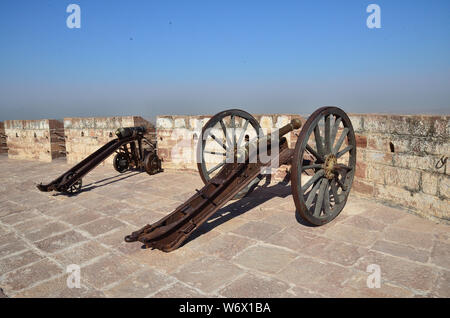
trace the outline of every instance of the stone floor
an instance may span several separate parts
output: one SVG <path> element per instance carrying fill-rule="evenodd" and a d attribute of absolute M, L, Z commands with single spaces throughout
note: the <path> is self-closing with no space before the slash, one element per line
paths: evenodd
<path fill-rule="evenodd" d="M 320 227 L 309 227 L 295 217 L 295 209 L 288 185 L 278 184 L 258 189 L 248 198 L 232 202 L 211 218 L 190 241 L 174 252 L 164 253 L 157 250 L 142 249 L 139 243 L 126 244 L 123 240 L 124 236 L 146 224 L 156 221 L 174 209 L 203 184 L 197 174 L 166 172 L 151 177 L 145 173 L 131 172 L 120 175 L 109 166 L 98 167 L 83 180 L 85 190 L 76 196 L 69 197 L 52 193 L 40 193 L 34 185 L 42 181 L 48 182 L 70 167 L 62 160 L 50 164 L 27 161 L 13 161 L 0 156 L 0 287 L 8 297 L 450 297 L 450 234 L 448 225 L 437 224 L 376 202 L 351 196 L 341 215 L 330 224 Z M 81 288 L 67 288 L 67 267 L 72 263 L 81 267 Z M 379 265 L 381 277 L 381 288 L 369 288 L 366 283 L 370 274 L 367 270 L 369 264 Z"/>

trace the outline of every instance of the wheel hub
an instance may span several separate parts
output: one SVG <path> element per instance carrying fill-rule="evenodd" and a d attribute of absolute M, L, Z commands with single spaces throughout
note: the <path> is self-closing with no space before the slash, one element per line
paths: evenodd
<path fill-rule="evenodd" d="M 334 178 L 334 174 L 333 172 L 335 167 L 337 163 L 337 159 L 335 155 L 333 154 L 329 154 L 331 155 L 326 156 L 324 166 L 325 173 L 325 177 L 330 180 Z"/>

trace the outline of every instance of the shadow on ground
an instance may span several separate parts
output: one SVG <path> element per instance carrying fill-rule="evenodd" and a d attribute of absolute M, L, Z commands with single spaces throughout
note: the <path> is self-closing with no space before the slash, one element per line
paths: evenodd
<path fill-rule="evenodd" d="M 79 192 L 73 193 L 69 193 L 59 192 L 54 194 L 54 196 L 58 196 L 61 195 L 71 197 L 76 196 L 84 192 L 87 192 L 97 188 L 103 187 L 129 178 L 140 174 L 144 172 L 143 171 L 137 170 L 131 170 L 126 172 L 125 172 L 118 175 L 102 179 L 88 184 L 83 186 Z M 107 181 L 109 182 L 104 182 Z"/>
<path fill-rule="evenodd" d="M 272 186 L 268 186 L 267 183 L 260 187 L 257 187 L 251 194 L 228 205 L 220 209 L 214 214 L 181 245 L 180 248 L 186 244 L 205 234 L 224 223 L 247 212 L 260 205 L 276 197 L 284 198 L 293 194 L 287 177 L 284 180 Z M 298 223 L 305 226 L 312 227 L 316 226 L 309 223 L 301 217 L 297 211 L 295 211 L 295 216 Z M 270 178 L 267 182 L 270 183 Z"/>

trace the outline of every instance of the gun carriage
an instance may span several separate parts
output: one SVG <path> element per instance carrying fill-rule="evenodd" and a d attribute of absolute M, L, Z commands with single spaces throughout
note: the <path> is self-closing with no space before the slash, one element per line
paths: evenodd
<path fill-rule="evenodd" d="M 126 127 L 122 128 L 118 128 L 115 133 L 117 138 L 113 139 L 70 169 L 48 184 L 38 184 L 37 188 L 43 192 L 56 191 L 71 194 L 81 191 L 82 185 L 82 178 L 112 154 L 116 153 L 113 159 L 113 165 L 115 170 L 122 173 L 131 169 L 144 169 L 149 175 L 162 171 L 160 161 L 157 156 L 155 143 L 151 142 L 146 136 L 147 131 L 145 127 Z"/>
<path fill-rule="evenodd" d="M 345 206 L 352 185 L 356 167 L 356 145 L 355 136 L 351 121 L 344 111 L 336 107 L 322 107 L 311 114 L 305 123 L 296 118 L 272 134 L 264 136 L 257 120 L 245 111 L 234 109 L 221 112 L 211 118 L 204 126 L 197 147 L 197 159 L 200 176 L 205 185 L 174 211 L 155 223 L 149 224 L 125 237 L 126 242 L 140 242 L 148 247 L 155 248 L 168 252 L 177 248 L 197 229 L 209 218 L 229 201 L 248 195 L 263 178 L 262 171 L 275 165 L 290 165 L 291 189 L 297 212 L 305 220 L 313 225 L 318 226 L 328 223 L 338 216 Z M 289 148 L 285 135 L 301 128 L 294 148 Z M 218 160 L 207 160 L 212 157 L 222 159 Z M 277 156 L 269 155 L 278 152 Z"/>

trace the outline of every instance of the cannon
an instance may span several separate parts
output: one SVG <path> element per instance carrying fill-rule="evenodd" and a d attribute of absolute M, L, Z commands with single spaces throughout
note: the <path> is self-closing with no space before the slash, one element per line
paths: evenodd
<path fill-rule="evenodd" d="M 171 213 L 153 224 L 148 224 L 124 238 L 126 242 L 141 242 L 147 247 L 169 252 L 177 248 L 212 215 L 229 201 L 249 194 L 261 180 L 263 170 L 277 165 L 290 165 L 291 189 L 297 212 L 301 218 L 316 227 L 328 223 L 338 216 L 345 206 L 352 185 L 356 167 L 356 145 L 355 136 L 351 121 L 345 112 L 337 107 L 322 107 L 311 114 L 304 124 L 298 119 L 294 119 L 286 125 L 266 136 L 262 134 L 260 125 L 254 117 L 245 111 L 234 109 L 221 112 L 211 118 L 202 129 L 197 146 L 197 162 L 199 173 L 205 185 Z M 289 148 L 285 135 L 301 128 L 294 149 Z M 221 158 L 217 163 L 206 159 L 211 156 Z M 270 160 L 262 160 L 263 157 L 270 157 Z M 269 156 L 272 152 L 278 154 Z"/>
<path fill-rule="evenodd" d="M 72 194 L 81 191 L 83 177 L 107 158 L 114 153 L 116 153 L 113 159 L 113 165 L 115 170 L 122 173 L 133 168 L 138 169 L 144 169 L 148 174 L 152 175 L 161 171 L 161 163 L 157 155 L 155 144 L 145 137 L 146 131 L 146 127 L 122 127 L 117 129 L 115 133 L 117 137 L 106 144 L 87 157 L 70 169 L 48 184 L 38 184 L 37 188 L 41 191 L 47 192 L 56 191 L 68 194 Z"/>

